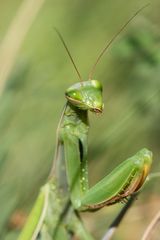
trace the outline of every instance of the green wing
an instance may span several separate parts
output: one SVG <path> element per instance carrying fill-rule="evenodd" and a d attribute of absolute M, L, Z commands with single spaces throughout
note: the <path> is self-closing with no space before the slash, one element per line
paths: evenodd
<path fill-rule="evenodd" d="M 67 233 L 66 231 L 63 223 L 59 222 L 63 207 L 62 201 L 60 197 L 59 196 L 57 189 L 56 184 L 52 182 L 49 182 L 42 187 L 38 197 L 32 210 L 27 222 L 18 239 L 19 240 L 51 240 L 62 239 L 67 240 Z"/>

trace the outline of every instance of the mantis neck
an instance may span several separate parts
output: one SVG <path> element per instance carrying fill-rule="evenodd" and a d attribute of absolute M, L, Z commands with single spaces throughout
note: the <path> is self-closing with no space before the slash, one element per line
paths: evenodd
<path fill-rule="evenodd" d="M 78 132 L 77 136 L 79 137 L 81 133 L 89 135 L 88 134 L 88 127 L 89 129 L 88 120 L 88 110 L 82 110 L 78 108 L 77 107 L 72 105 L 71 103 L 67 102 L 66 110 L 65 110 L 62 124 L 63 128 L 65 125 L 71 125 L 75 128 L 74 129 L 78 130 Z"/>

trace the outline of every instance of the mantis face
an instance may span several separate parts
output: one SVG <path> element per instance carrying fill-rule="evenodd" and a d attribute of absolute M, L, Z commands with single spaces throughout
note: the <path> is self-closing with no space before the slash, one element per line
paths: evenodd
<path fill-rule="evenodd" d="M 89 81 L 80 82 L 73 85 L 69 88 L 67 90 L 65 94 L 67 99 L 72 105 L 77 107 L 80 109 L 85 110 L 89 110 L 93 112 L 100 113 L 102 113 L 104 104 L 103 105 L 102 98 L 102 86 L 100 82 L 96 80 L 87 80 Z"/>

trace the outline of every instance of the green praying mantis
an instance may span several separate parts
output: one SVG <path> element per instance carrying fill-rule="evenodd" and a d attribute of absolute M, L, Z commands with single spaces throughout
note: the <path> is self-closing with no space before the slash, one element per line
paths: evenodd
<path fill-rule="evenodd" d="M 62 42 L 69 56 L 81 81 L 73 85 L 66 90 L 65 94 L 67 101 L 64 107 L 57 130 L 57 144 L 55 154 L 54 165 L 47 183 L 42 187 L 38 197 L 26 224 L 19 237 L 18 240 L 67 240 L 71 239 L 90 240 L 94 239 L 85 228 L 80 218 L 79 211 L 92 211 L 100 209 L 105 206 L 112 205 L 121 202 L 126 202 L 128 197 L 139 190 L 145 181 L 150 169 L 152 162 L 152 152 L 145 148 L 139 151 L 133 156 L 124 161 L 100 181 L 90 188 L 88 182 L 88 168 L 87 155 L 88 149 L 87 145 L 89 128 L 88 117 L 88 111 L 99 114 L 103 112 L 102 86 L 100 82 L 91 78 L 97 64 L 104 53 L 119 34 L 142 9 L 140 9 L 126 22 L 120 30 L 105 47 L 100 54 L 90 73 L 88 81 L 83 81 L 79 72 L 65 43 L 61 35 L 57 29 L 56 31 Z"/>

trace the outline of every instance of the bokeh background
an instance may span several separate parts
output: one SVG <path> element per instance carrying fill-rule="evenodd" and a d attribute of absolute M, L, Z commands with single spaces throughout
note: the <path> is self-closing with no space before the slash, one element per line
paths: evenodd
<path fill-rule="evenodd" d="M 37 195 L 40 187 L 46 180 L 52 165 L 55 143 L 55 135 L 57 126 L 65 100 L 64 93 L 67 87 L 79 80 L 65 51 L 53 28 L 56 26 L 62 34 L 84 79 L 88 79 L 88 74 L 100 51 L 105 44 L 138 9 L 147 3 L 147 1 L 107 0 L 74 0 L 22 0 L 0 0 L 0 7 L 0 239 L 11 240 L 17 239 L 18 233 L 23 225 Z M 90 114 L 89 158 L 90 181 L 91 185 L 107 174 L 119 163 L 145 146 L 153 151 L 154 157 L 152 172 L 160 172 L 160 23 L 160 1 L 152 0 L 150 5 L 139 14 L 120 35 L 99 63 L 94 74 L 94 79 L 100 80 L 104 87 L 104 101 L 105 107 L 103 115 Z M 114 238 L 119 240 L 123 239 L 140 239 L 148 224 L 160 208 L 159 178 L 151 181 L 143 191 L 127 215 L 117 232 Z M 100 239 L 103 234 L 122 205 L 107 207 L 95 213 L 86 213 L 82 216 L 88 227 L 96 239 Z M 151 239 L 158 239 L 158 226 Z"/>

